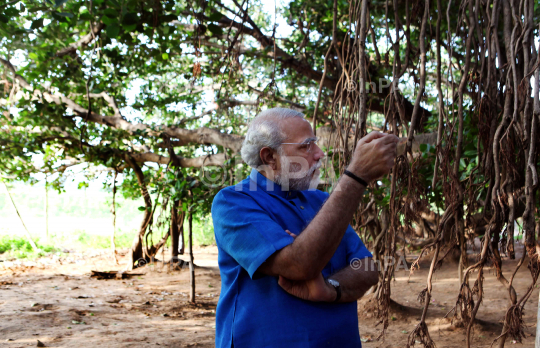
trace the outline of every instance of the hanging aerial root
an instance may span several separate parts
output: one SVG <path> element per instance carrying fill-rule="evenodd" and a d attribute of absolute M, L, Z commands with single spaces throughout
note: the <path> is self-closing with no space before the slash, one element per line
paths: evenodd
<path fill-rule="evenodd" d="M 474 286 L 472 291 L 469 286 L 466 282 L 462 284 L 460 292 L 457 299 L 455 307 L 453 308 L 454 312 L 452 320 L 461 320 L 467 326 L 471 320 L 473 310 L 475 306 L 475 302 L 473 296 L 478 292 L 477 287 L 477 281 Z"/>
<path fill-rule="evenodd" d="M 425 301 L 425 299 L 428 289 L 427 287 L 423 289 L 419 294 L 417 298 L 417 301 L 421 303 L 424 303 Z"/>
<path fill-rule="evenodd" d="M 376 326 L 383 324 L 383 327 L 381 332 L 377 338 L 377 340 L 384 336 L 389 325 L 389 319 L 390 297 L 390 282 L 391 281 L 387 280 L 380 283 L 380 290 L 378 291 L 377 306 L 377 316 L 379 320 L 376 324 Z"/>
<path fill-rule="evenodd" d="M 516 304 L 511 306 L 507 311 L 505 317 L 505 325 L 507 329 L 499 336 L 493 341 L 490 347 L 498 340 L 502 337 L 509 335 L 517 342 L 522 343 L 522 339 L 526 337 L 524 330 L 524 323 L 523 319 L 524 309 L 520 304 Z"/>
<path fill-rule="evenodd" d="M 540 273 L 537 256 L 535 255 L 533 259 L 529 262 L 528 267 L 531 273 L 532 281 L 526 292 L 517 303 L 512 305 L 506 312 L 504 322 L 506 330 L 492 342 L 491 347 L 498 340 L 501 338 L 505 339 L 509 334 L 516 342 L 522 343 L 522 339 L 527 337 L 524 331 L 524 327 L 525 327 L 523 318 L 524 312 L 524 306 L 531 295 Z M 516 272 L 520 265 L 519 264 L 512 276 L 512 281 Z"/>
<path fill-rule="evenodd" d="M 409 335 L 407 342 L 407 348 L 415 346 L 416 342 L 422 344 L 424 348 L 435 348 L 435 344 L 431 338 L 426 324 L 424 321 L 421 321 Z"/>

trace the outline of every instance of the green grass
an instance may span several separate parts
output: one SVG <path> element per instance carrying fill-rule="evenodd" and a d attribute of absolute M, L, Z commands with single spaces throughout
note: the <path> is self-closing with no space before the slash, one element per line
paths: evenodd
<path fill-rule="evenodd" d="M 37 238 L 33 240 L 41 251 L 36 253 L 27 239 L 23 237 L 8 235 L 0 236 L 0 257 L 4 259 L 10 259 L 14 258 L 21 259 L 33 259 L 44 255 L 48 253 L 59 252 L 66 249 L 73 249 L 77 250 L 84 249 L 105 249 L 110 248 L 110 236 L 100 235 L 91 235 L 84 231 L 77 230 L 71 234 L 52 234 L 49 239 L 49 243 L 43 242 Z M 125 248 L 130 247 L 134 236 L 134 232 L 118 233 L 115 237 L 116 248 Z"/>
<path fill-rule="evenodd" d="M 59 194 L 53 190 L 49 190 L 49 239 L 45 239 L 45 228 L 43 224 L 35 224 L 29 229 L 38 246 L 44 253 L 51 252 L 61 252 L 65 250 L 75 251 L 87 249 L 110 249 L 110 234 L 105 231 L 110 229 L 102 219 L 111 219 L 110 204 L 113 193 L 100 189 L 79 190 L 68 187 L 66 192 Z M 0 193 L 0 259 L 38 257 L 17 226 L 13 227 L 13 222 L 2 227 L 2 219 L 13 219 L 14 210 L 7 194 Z M 144 204 L 142 198 L 133 200 L 117 195 L 117 227 L 115 235 L 116 248 L 129 248 L 132 244 L 140 225 L 143 213 L 136 208 Z M 44 222 L 45 204 L 45 191 L 44 187 L 16 184 L 11 187 L 11 193 L 24 221 L 31 221 L 37 219 Z M 195 246 L 215 244 L 213 227 L 211 215 L 193 218 L 193 241 Z M 155 223 L 152 238 L 156 244 L 167 231 L 170 226 L 163 226 L 158 228 Z M 187 248 L 188 238 L 188 223 L 186 218 L 184 226 L 184 239 Z M 70 217 L 69 224 L 59 224 L 59 218 Z M 73 218 L 81 218 L 81 223 L 74 222 Z M 171 245 L 170 238 L 167 245 Z"/>
<path fill-rule="evenodd" d="M 110 248 L 111 244 L 111 237 L 104 235 L 92 235 L 84 231 L 79 231 L 76 237 L 76 245 L 81 247 L 101 249 L 105 249 Z M 133 241 L 136 231 L 129 232 L 131 233 L 122 232 L 115 234 L 115 244 L 117 248 L 125 248 L 130 247 Z"/>
<path fill-rule="evenodd" d="M 212 219 L 208 217 L 208 219 L 197 221 L 193 221 L 193 241 L 194 245 L 216 245 L 213 226 Z M 186 243 L 188 237 L 187 232 L 188 232 L 186 223 L 184 233 L 185 233 Z"/>
<path fill-rule="evenodd" d="M 27 239 L 22 237 L 8 236 L 0 236 L 0 254 L 7 256 L 10 258 L 35 258 L 43 255 L 57 250 L 51 245 L 42 244 L 39 239 L 34 241 L 41 252 L 36 253 L 30 243 Z"/>
<path fill-rule="evenodd" d="M 91 233 L 84 229 L 75 229 L 49 233 L 48 243 L 41 234 L 41 239 L 34 235 L 34 240 L 41 252 L 36 253 L 27 239 L 23 236 L 11 234 L 0 235 L 0 259 L 34 259 L 49 253 L 69 251 L 76 251 L 88 249 L 110 249 L 110 235 L 106 234 L 99 234 Z M 215 244 L 213 226 L 211 218 L 193 220 L 193 241 L 195 246 Z M 132 244 L 138 229 L 130 228 L 123 229 L 119 228 L 115 235 L 115 243 L 117 248 L 129 248 Z M 159 229 L 154 227 L 152 238 L 154 243 L 157 243 L 167 231 L 168 226 L 164 226 Z M 186 218 L 184 226 L 184 237 L 186 248 L 188 243 L 188 222 Z M 169 239 L 167 244 L 170 248 L 171 240 Z"/>

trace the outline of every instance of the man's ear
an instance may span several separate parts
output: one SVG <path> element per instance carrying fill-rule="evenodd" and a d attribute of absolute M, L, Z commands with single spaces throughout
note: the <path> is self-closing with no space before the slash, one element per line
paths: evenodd
<path fill-rule="evenodd" d="M 268 147 L 263 147 L 260 151 L 260 157 L 264 165 L 271 167 L 274 171 L 278 169 L 277 160 L 277 156 L 276 151 Z"/>

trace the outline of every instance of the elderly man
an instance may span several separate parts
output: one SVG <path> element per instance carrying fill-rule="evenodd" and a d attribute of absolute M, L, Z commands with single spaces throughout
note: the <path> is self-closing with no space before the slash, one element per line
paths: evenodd
<path fill-rule="evenodd" d="M 216 347 L 254 348 L 271 347 L 361 347 L 358 327 L 357 300 L 378 281 L 378 274 L 368 251 L 349 223 L 357 209 L 367 184 L 388 172 L 393 165 L 398 138 L 389 134 L 371 133 L 359 141 L 348 169 L 330 195 L 315 189 L 319 178 L 320 159 L 325 155 L 318 146 L 311 127 L 302 114 L 288 109 L 275 108 L 261 112 L 250 124 L 241 152 L 243 160 L 253 168 L 249 177 L 238 184 L 221 190 L 214 199 L 212 210 L 222 284 L 216 315 Z M 351 267 L 352 260 L 360 260 L 370 267 Z"/>

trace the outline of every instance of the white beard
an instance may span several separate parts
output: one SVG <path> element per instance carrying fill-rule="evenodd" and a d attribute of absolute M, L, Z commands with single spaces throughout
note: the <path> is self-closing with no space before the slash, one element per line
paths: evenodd
<path fill-rule="evenodd" d="M 274 181 L 281 186 L 283 190 L 299 191 L 310 190 L 315 190 L 319 184 L 321 176 L 320 173 L 321 161 L 318 162 L 310 168 L 302 171 L 300 163 L 291 163 L 286 156 L 281 156 L 282 162 L 282 169 L 280 173 L 275 175 Z"/>

